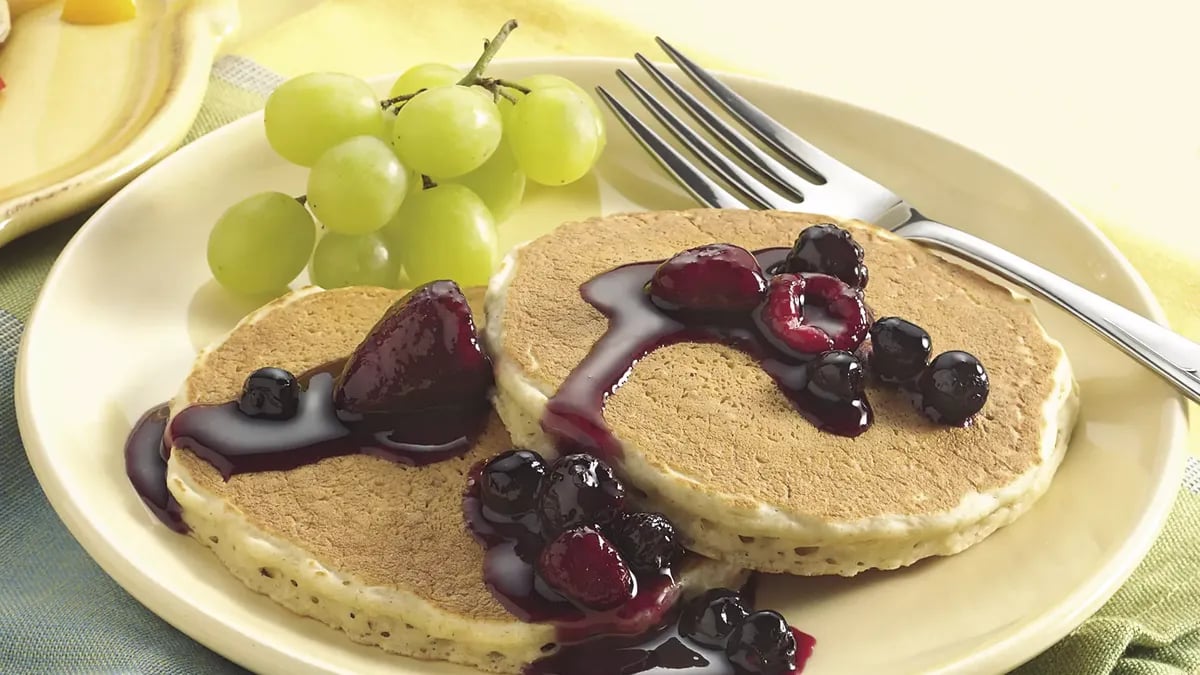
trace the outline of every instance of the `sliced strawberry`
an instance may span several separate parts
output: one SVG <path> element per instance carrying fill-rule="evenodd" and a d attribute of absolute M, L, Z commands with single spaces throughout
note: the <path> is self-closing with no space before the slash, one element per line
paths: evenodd
<path fill-rule="evenodd" d="M 538 560 L 538 572 L 549 585 L 577 603 L 594 610 L 613 609 L 633 597 L 633 577 L 628 566 L 612 543 L 596 529 L 589 525 L 565 531 L 543 548 Z"/>
<path fill-rule="evenodd" d="M 767 297 L 755 315 L 756 321 L 766 337 L 779 349 L 804 357 L 816 355 L 834 349 L 853 351 L 864 340 L 870 323 L 867 310 L 860 291 L 833 277 L 821 274 L 795 274 L 786 273 L 773 276 L 768 283 Z"/>
<path fill-rule="evenodd" d="M 805 355 L 815 355 L 833 348 L 833 341 L 826 332 L 815 326 L 804 324 L 802 314 L 806 280 L 801 274 L 777 274 L 770 279 L 767 291 L 767 298 L 755 316 L 764 334 L 780 349 Z"/>
<path fill-rule="evenodd" d="M 837 328 L 824 327 L 833 342 L 833 349 L 853 351 L 861 344 L 867 334 L 870 324 L 869 313 L 864 301 L 862 291 L 835 277 L 822 274 L 805 274 L 806 286 L 803 304 L 806 311 L 811 307 L 821 307 L 829 317 L 838 324 Z"/>
<path fill-rule="evenodd" d="M 689 249 L 674 256 L 658 267 L 648 286 L 651 298 L 659 308 L 669 310 L 714 311 L 751 311 L 761 302 L 766 284 L 760 265 L 751 252 L 731 244 L 710 244 Z"/>
<path fill-rule="evenodd" d="M 396 302 L 375 325 L 347 361 L 334 390 L 335 404 L 339 410 L 354 413 L 399 413 L 451 407 L 472 407 L 484 405 L 493 377 L 490 361 L 482 349 L 468 304 L 458 285 L 451 281 L 434 281 L 414 290 Z"/>

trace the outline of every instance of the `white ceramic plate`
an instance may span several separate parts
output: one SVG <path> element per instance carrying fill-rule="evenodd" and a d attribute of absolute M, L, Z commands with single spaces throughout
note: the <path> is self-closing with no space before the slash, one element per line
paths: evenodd
<path fill-rule="evenodd" d="M 139 503 L 123 473 L 121 447 L 138 414 L 174 393 L 198 349 L 230 327 L 248 309 L 211 283 L 204 256 L 208 227 L 228 204 L 264 188 L 301 193 L 305 173 L 272 155 L 262 134 L 261 118 L 253 115 L 185 148 L 136 179 L 103 207 L 69 244 L 51 273 L 29 324 L 18 363 L 18 414 L 29 457 L 47 495 L 72 532 L 104 569 L 148 607 L 208 646 L 257 671 L 295 674 L 306 672 L 465 673 L 457 666 L 417 662 L 358 645 L 313 620 L 299 618 L 244 588 L 203 547 L 160 526 Z M 1067 457 L 1050 491 L 1027 516 L 964 554 L 889 573 L 868 573 L 854 579 L 769 578 L 759 597 L 819 640 L 809 673 L 1006 671 L 1044 649 L 1098 608 L 1131 572 L 1157 535 L 1175 495 L 1185 454 L 1183 408 L 1168 388 L 1059 311 L 1039 307 L 1048 329 L 1067 346 L 1082 386 L 1083 412 Z M 760 81 L 730 76 L 739 90 L 828 150 L 906 195 L 924 211 L 1010 248 L 1136 310 L 1160 319 L 1160 310 L 1130 266 L 1076 213 L 1028 181 L 967 149 L 879 114 Z M 509 246 L 571 217 L 624 210 L 686 207 L 692 205 L 614 123 L 598 177 L 562 191 L 538 190 L 501 234 Z M 632 62 L 589 59 L 497 63 L 495 73 L 511 77 L 546 71 L 621 93 L 613 68 L 639 69 Z"/>

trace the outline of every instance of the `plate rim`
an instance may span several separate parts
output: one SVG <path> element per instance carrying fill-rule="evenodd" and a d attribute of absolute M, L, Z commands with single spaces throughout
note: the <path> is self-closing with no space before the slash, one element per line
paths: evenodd
<path fill-rule="evenodd" d="M 269 670 L 280 663 L 278 657 L 316 669 L 303 655 L 286 652 L 239 633 L 187 602 L 154 603 L 155 592 L 167 590 L 127 564 L 118 550 L 95 536 L 75 501 L 51 498 L 46 483 L 59 487 L 54 493 L 62 497 L 70 493 L 51 469 L 32 409 L 27 400 L 28 370 L 25 355 L 37 331 L 44 303 L 88 233 L 118 202 L 153 177 L 161 165 L 185 161 L 199 143 L 213 144 L 263 116 L 261 110 L 248 114 L 179 149 L 134 178 L 109 199 L 73 235 L 49 271 L 25 325 L 16 361 L 14 395 L 19 430 L 28 461 L 52 508 L 85 552 L 115 581 L 146 608 L 188 636 L 230 660 L 250 668 Z M 1157 489 L 1119 553 L 1066 599 L 1016 631 L 965 658 L 930 671 L 938 673 L 989 672 L 1014 668 L 1043 652 L 1097 611 L 1131 576 L 1159 536 L 1174 503 L 1188 457 L 1187 444 L 1188 415 L 1182 395 L 1174 394 L 1165 408 L 1164 425 L 1169 441 Z M 1076 208 L 1045 187 L 1005 163 L 942 134 L 881 111 L 764 78 L 714 69 L 715 74 L 730 82 L 745 82 L 879 117 L 952 146 L 996 168 L 1058 206 L 1081 226 L 1081 232 L 1107 252 L 1131 284 L 1145 315 L 1166 326 L 1165 312 L 1143 278 L 1113 243 Z M 632 59 L 610 57 L 554 56 L 498 60 L 495 64 L 516 67 L 568 63 L 626 69 L 637 65 Z M 396 73 L 363 78 L 375 84 Z M 240 640 L 218 640 L 239 635 Z"/>

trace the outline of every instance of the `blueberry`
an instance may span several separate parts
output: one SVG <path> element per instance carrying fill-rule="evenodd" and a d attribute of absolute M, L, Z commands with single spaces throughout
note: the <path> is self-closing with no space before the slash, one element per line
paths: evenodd
<path fill-rule="evenodd" d="M 729 636 L 737 626 L 743 622 L 749 614 L 743 603 L 739 594 L 729 589 L 714 588 L 693 599 L 684 606 L 678 622 L 680 635 L 702 645 L 719 649 L 725 648 Z"/>
<path fill-rule="evenodd" d="M 238 401 L 238 408 L 244 414 L 251 417 L 278 420 L 285 420 L 294 417 L 298 410 L 300 389 L 296 378 L 289 372 L 280 368 L 266 367 L 255 371 L 248 376 L 244 384 L 242 393 Z"/>
<path fill-rule="evenodd" d="M 678 561 L 683 553 L 675 530 L 671 522 L 663 515 L 656 513 L 635 512 L 621 514 L 609 528 L 610 538 L 619 550 L 630 567 L 636 572 L 652 574 L 671 567 Z"/>
<path fill-rule="evenodd" d="M 493 457 L 483 468 L 480 481 L 480 496 L 483 504 L 493 511 L 503 515 L 517 515 L 529 511 L 536 506 L 542 479 L 546 472 L 546 466 L 541 456 L 534 452 L 523 450 L 510 450 Z"/>
<path fill-rule="evenodd" d="M 567 529 L 588 525 L 606 525 L 612 522 L 619 513 L 624 502 L 625 493 L 623 485 L 615 476 L 611 467 L 593 456 L 585 454 L 574 454 L 561 457 L 552 466 L 542 483 L 540 501 L 543 535 L 550 538 Z"/>
<path fill-rule="evenodd" d="M 918 407 L 928 417 L 936 423 L 958 426 L 963 425 L 985 405 L 989 394 L 989 378 L 983 366 L 975 356 L 963 351 L 947 351 L 934 358 L 918 377 L 916 389 Z"/>
<path fill-rule="evenodd" d="M 780 675 L 793 672 L 796 662 L 797 643 L 791 630 L 784 618 L 775 611 L 758 611 L 750 615 L 734 628 L 728 639 L 725 649 L 727 657 L 739 672 L 766 675 Z"/>
<path fill-rule="evenodd" d="M 870 330 L 872 348 L 871 361 L 872 370 L 883 382 L 898 384 L 908 381 L 920 374 L 927 362 L 931 352 L 931 338 L 924 329 L 906 320 L 896 317 L 886 317 L 880 319 L 873 324 Z"/>
<path fill-rule="evenodd" d="M 783 271 L 793 273 L 819 273 L 837 277 L 850 286 L 861 289 L 867 285 L 868 270 L 864 263 L 864 251 L 849 232 L 833 224 L 821 224 L 808 227 L 802 231 L 785 259 Z"/>
<path fill-rule="evenodd" d="M 857 356 L 849 352 L 837 350 L 831 350 L 823 353 L 807 365 L 808 376 L 807 391 L 820 399 L 832 402 L 849 402 L 860 398 L 863 392 L 864 376 L 862 363 Z"/>

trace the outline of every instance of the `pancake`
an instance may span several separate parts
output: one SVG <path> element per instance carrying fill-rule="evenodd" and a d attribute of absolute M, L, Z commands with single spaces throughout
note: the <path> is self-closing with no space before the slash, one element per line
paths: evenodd
<path fill-rule="evenodd" d="M 807 225 L 834 222 L 848 229 L 863 247 L 871 278 L 864 294 L 876 317 L 899 315 L 922 326 L 932 335 L 934 354 L 958 348 L 976 354 L 987 368 L 991 383 L 990 400 L 968 428 L 944 427 L 924 419 L 899 391 L 868 385 L 875 425 L 854 439 L 822 432 L 798 414 L 767 373 L 746 353 L 715 343 L 678 343 L 654 350 L 637 362 L 627 379 L 607 400 L 604 417 L 623 451 L 618 467 L 626 482 L 644 494 L 642 507 L 664 512 L 681 532 L 685 545 L 701 554 L 758 570 L 806 575 L 853 575 L 870 568 L 893 569 L 929 556 L 957 553 L 1019 517 L 1046 490 L 1066 448 L 1077 407 L 1077 390 L 1065 352 L 1040 326 L 1027 299 L 887 231 L 859 221 L 841 222 L 824 216 L 764 211 L 695 210 L 617 215 L 565 225 L 511 253 L 489 287 L 485 339 L 497 372 L 496 407 L 516 442 L 540 450 L 550 445 L 539 424 L 547 401 L 605 331 L 608 321 L 580 297 L 580 284 L 621 264 L 665 259 L 686 248 L 724 241 L 752 249 L 788 246 Z"/>
<path fill-rule="evenodd" d="M 524 665 L 555 649 L 555 627 L 546 623 L 522 623 L 503 608 L 482 581 L 484 551 L 464 528 L 461 499 L 471 465 L 511 447 L 510 437 L 494 413 L 482 434 L 465 456 L 414 468 L 366 455 L 340 456 L 290 470 L 237 474 L 226 483 L 212 466 L 187 450 L 173 449 L 168 465 L 168 484 L 194 537 L 210 549 L 245 584 L 291 610 L 342 630 L 353 640 L 409 656 L 452 661 L 496 672 L 519 672 Z M 279 366 L 297 374 L 347 356 L 401 292 L 362 287 L 325 291 L 309 287 L 276 300 L 243 320 L 224 340 L 202 353 L 171 407 L 173 415 L 192 403 L 221 403 L 237 399 L 246 375 L 259 367 Z M 690 556 L 680 575 L 685 592 L 742 583 L 745 573 L 731 565 Z M 474 307 L 481 307 L 482 289 L 466 295 Z"/>

